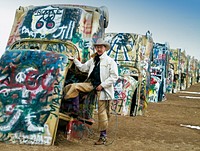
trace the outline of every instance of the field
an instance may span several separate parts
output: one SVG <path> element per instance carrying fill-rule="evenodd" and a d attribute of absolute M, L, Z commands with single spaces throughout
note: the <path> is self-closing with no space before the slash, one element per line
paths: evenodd
<path fill-rule="evenodd" d="M 58 135 L 54 146 L 42 146 L 20 145 L 15 145 L 7 144 L 0 142 L 0 151 L 44 151 L 89 151 L 95 150 L 104 151 L 102 150 L 111 151 L 155 151 L 200 151 L 200 126 L 200 104 L 200 83 L 199 83 L 192 86 L 183 93 L 171 94 L 167 94 L 167 100 L 159 103 L 149 103 L 148 108 L 145 114 L 146 115 L 133 117 L 112 115 L 108 132 L 108 145 L 96 146 L 95 147 L 94 143 L 98 138 L 98 134 L 96 130 L 96 124 L 88 128 L 85 135 L 80 139 L 75 139 L 71 141 L 67 141 L 63 135 Z M 192 96 L 197 98 L 186 98 L 186 96 Z M 187 92 L 199 92 L 199 94 L 189 93 Z M 189 126 L 195 126 L 191 128 Z"/>

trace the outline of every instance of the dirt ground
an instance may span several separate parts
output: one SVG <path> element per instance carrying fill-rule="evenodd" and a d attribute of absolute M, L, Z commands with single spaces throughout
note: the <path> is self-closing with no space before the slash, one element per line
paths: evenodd
<path fill-rule="evenodd" d="M 98 138 L 98 134 L 96 130 L 96 124 L 88 128 L 87 133 L 84 137 L 80 139 L 76 139 L 72 141 L 68 141 L 61 135 L 58 136 L 54 146 L 42 146 L 20 145 L 15 145 L 7 144 L 0 142 L 0 151 L 41 151 L 85 151 L 96 150 L 105 151 L 120 151 L 118 150 L 127 151 L 184 151 L 200 151 L 200 129 L 189 128 L 187 127 L 181 126 L 181 124 L 185 125 L 200 126 L 200 99 L 195 99 L 179 97 L 180 96 L 193 96 L 200 97 L 200 94 L 180 93 L 175 94 L 167 94 L 167 100 L 159 103 L 149 103 L 148 108 L 145 115 L 133 117 L 121 116 L 112 115 L 109 127 L 108 134 L 108 139 L 109 141 L 107 145 L 95 146 L 94 143 Z M 199 83 L 192 86 L 185 91 L 200 92 L 200 83 Z"/>

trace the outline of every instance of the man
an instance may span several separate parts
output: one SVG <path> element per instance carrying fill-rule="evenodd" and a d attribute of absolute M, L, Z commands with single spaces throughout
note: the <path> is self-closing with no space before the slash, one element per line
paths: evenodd
<path fill-rule="evenodd" d="M 64 95 L 65 93 L 64 99 L 74 98 L 74 101 L 77 101 L 78 96 L 80 91 L 81 92 L 89 92 L 93 90 L 94 88 L 97 92 L 98 96 L 98 129 L 100 132 L 100 137 L 98 141 L 94 143 L 97 145 L 106 144 L 107 138 L 106 130 L 108 126 L 109 102 L 110 99 L 111 101 L 114 97 L 114 84 L 118 78 L 118 70 L 116 62 L 110 57 L 107 55 L 106 51 L 110 49 L 110 45 L 102 39 L 98 39 L 96 43 L 94 44 L 93 45 L 96 51 L 96 53 L 87 62 L 83 64 L 78 60 L 72 57 L 68 58 L 73 61 L 80 71 L 89 73 L 88 74 L 88 76 L 87 81 L 91 81 L 89 82 L 79 83 L 75 83 L 67 85 L 64 90 Z"/>

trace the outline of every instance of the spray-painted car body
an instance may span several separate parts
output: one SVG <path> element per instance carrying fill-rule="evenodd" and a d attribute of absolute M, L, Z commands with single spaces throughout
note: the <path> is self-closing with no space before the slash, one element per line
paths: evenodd
<path fill-rule="evenodd" d="M 180 62 L 181 76 L 180 90 L 185 90 L 187 88 L 186 81 L 186 76 L 188 72 L 187 69 L 188 71 L 187 58 L 186 53 L 187 52 L 183 51 L 182 50 L 180 58 Z"/>
<path fill-rule="evenodd" d="M 173 89 L 174 75 L 174 65 L 171 63 L 169 63 L 167 69 L 168 67 L 168 74 L 167 72 L 168 76 L 167 74 L 166 87 L 166 93 L 172 93 Z"/>
<path fill-rule="evenodd" d="M 163 44 L 159 43 L 155 43 L 153 49 L 153 55 L 150 70 L 151 74 L 151 78 L 149 94 L 149 102 L 160 102 L 166 99 L 166 94 L 167 80 L 168 74 L 167 76 L 168 70 L 168 60 L 169 46 L 167 43 Z"/>
<path fill-rule="evenodd" d="M 91 48 L 92 43 L 96 41 L 99 37 L 103 37 L 106 28 L 108 23 L 108 20 L 105 7 L 101 7 L 99 8 L 95 7 L 72 5 L 64 5 L 58 4 L 60 5 L 37 6 L 21 7 L 17 9 L 14 22 L 7 46 L 7 50 L 11 46 L 16 42 L 22 39 L 36 39 L 55 40 L 53 39 L 69 42 L 76 46 L 80 54 L 79 59 L 83 62 L 90 58 Z M 66 50 L 62 50 L 62 47 L 56 48 L 60 46 L 55 46 L 53 45 L 51 49 L 60 52 L 62 53 Z"/>
<path fill-rule="evenodd" d="M 180 59 L 181 49 L 177 48 L 178 49 L 170 49 L 170 54 L 169 59 L 170 57 L 169 62 L 172 64 L 174 72 L 172 73 L 174 73 L 173 84 L 172 93 L 177 93 L 175 92 L 180 91 L 181 76 L 180 63 Z"/>
<path fill-rule="evenodd" d="M 93 51 L 91 44 L 99 38 L 103 36 L 108 23 L 108 16 L 106 7 L 96 7 L 72 5 L 58 5 L 36 6 L 21 7 L 16 10 L 15 18 L 5 52 L 2 56 L 0 62 L 0 136 L 0 140 L 4 142 L 26 144 L 39 144 L 50 145 L 54 144 L 59 118 L 68 119 L 68 116 L 62 115 L 62 118 L 59 113 L 60 109 L 63 89 L 64 85 L 70 82 L 76 82 L 79 80 L 76 75 L 78 72 L 72 65 L 67 56 L 69 54 L 74 56 L 83 62 L 87 61 Z M 69 77 L 69 69 L 73 69 L 72 70 Z M 66 80 L 66 76 L 71 78 Z"/>
<path fill-rule="evenodd" d="M 192 82 L 191 83 L 192 79 L 191 81 L 192 77 L 191 68 L 190 69 L 191 65 L 191 56 L 189 55 L 187 55 L 187 68 L 186 81 L 186 87 L 189 88 L 190 87 Z"/>
<path fill-rule="evenodd" d="M 108 55 L 113 58 L 117 62 L 118 66 L 119 74 L 119 78 L 115 85 L 115 95 L 116 101 L 114 101 L 112 105 L 112 109 L 116 111 L 118 114 L 125 115 L 135 115 L 142 114 L 143 110 L 146 106 L 146 102 L 148 97 L 149 76 L 150 55 L 152 50 L 153 45 L 153 41 L 151 36 L 147 34 L 148 35 L 142 35 L 130 33 L 105 33 L 105 40 L 109 42 L 111 46 L 110 50 L 108 51 Z"/>
<path fill-rule="evenodd" d="M 199 83 L 200 81 L 200 61 L 197 61 L 197 83 Z"/>
<path fill-rule="evenodd" d="M 198 64 L 198 60 L 193 57 L 192 56 L 191 64 L 192 64 L 191 68 L 192 74 L 192 85 L 196 84 L 197 82 L 197 70 Z"/>

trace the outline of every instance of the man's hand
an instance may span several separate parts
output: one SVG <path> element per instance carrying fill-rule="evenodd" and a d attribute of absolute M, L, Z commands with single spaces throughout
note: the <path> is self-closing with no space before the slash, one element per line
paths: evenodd
<path fill-rule="evenodd" d="M 74 60 L 74 57 L 70 56 L 68 56 L 68 59 L 72 61 Z"/>
<path fill-rule="evenodd" d="M 96 87 L 97 92 L 98 91 L 100 91 L 104 88 L 100 85 Z"/>

